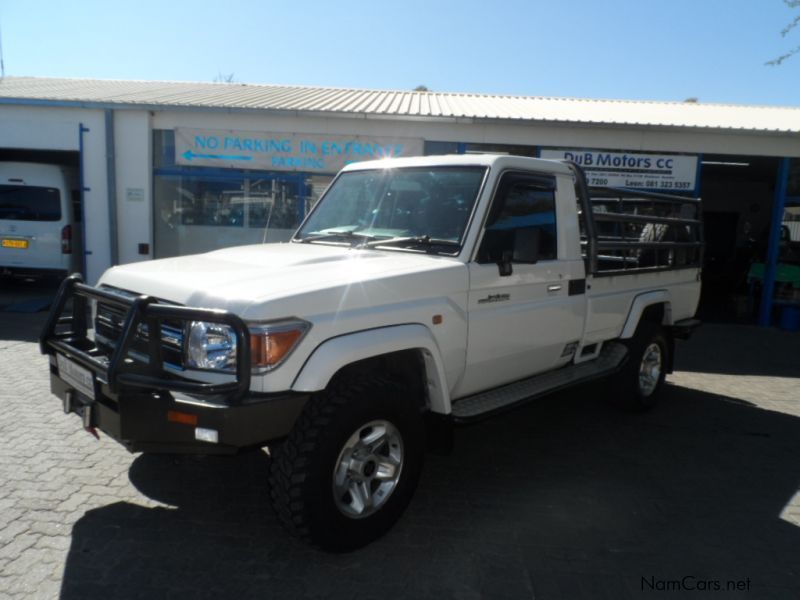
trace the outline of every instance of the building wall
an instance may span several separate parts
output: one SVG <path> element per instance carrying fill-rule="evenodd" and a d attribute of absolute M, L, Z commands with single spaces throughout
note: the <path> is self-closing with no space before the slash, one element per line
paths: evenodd
<path fill-rule="evenodd" d="M 3 105 L 0 109 L 0 147 L 10 149 L 79 151 L 79 124 L 89 128 L 84 137 L 84 211 L 86 215 L 86 277 L 93 283 L 112 262 L 111 243 L 116 238 L 116 253 L 121 264 L 153 257 L 153 129 L 171 130 L 180 127 L 264 132 L 419 138 L 424 140 L 481 144 L 503 144 L 699 154 L 705 153 L 800 157 L 800 139 L 795 135 L 730 132 L 667 130 L 644 127 L 607 127 L 584 125 L 489 122 L 476 122 L 471 119 L 443 121 L 370 117 L 345 117 L 314 114 L 290 115 L 261 111 L 249 113 L 201 110 L 144 110 L 118 109 L 113 112 L 113 158 L 115 187 L 113 197 L 109 198 L 106 144 L 106 111 L 101 109 Z M 114 232 L 110 231 L 109 204 L 115 202 L 118 226 Z M 148 252 L 140 254 L 140 244 L 146 244 Z"/>
<path fill-rule="evenodd" d="M 114 120 L 114 138 L 116 173 L 116 194 L 117 216 L 119 225 L 117 238 L 119 262 L 122 264 L 150 259 L 153 255 L 152 194 L 152 173 L 153 169 L 150 115 L 148 111 L 127 111 L 115 111 Z M 149 250 L 145 253 L 140 255 L 139 244 L 146 244 Z"/>
<path fill-rule="evenodd" d="M 159 129 L 171 129 L 175 127 L 200 127 L 212 129 L 236 129 L 248 131 L 270 131 L 292 133 L 306 133 L 416 137 L 428 140 L 476 143 L 498 143 L 527 145 L 635 150 L 661 152 L 738 154 L 784 157 L 800 157 L 800 140 L 797 135 L 706 131 L 662 130 L 651 127 L 594 126 L 584 125 L 511 123 L 462 121 L 436 122 L 421 120 L 400 120 L 380 117 L 356 118 L 317 116 L 287 116 L 265 112 L 248 114 L 204 111 L 160 111 L 153 116 L 152 127 Z"/>

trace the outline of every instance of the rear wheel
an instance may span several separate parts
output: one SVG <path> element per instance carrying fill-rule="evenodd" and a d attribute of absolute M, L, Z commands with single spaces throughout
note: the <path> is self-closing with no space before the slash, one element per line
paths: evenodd
<path fill-rule="evenodd" d="M 613 395 L 615 403 L 628 410 L 640 412 L 651 409 L 657 402 L 662 390 L 667 370 L 669 347 L 663 329 L 656 323 L 646 321 L 640 323 L 633 338 L 626 342 L 629 352 L 628 360 L 614 380 Z"/>
<path fill-rule="evenodd" d="M 396 522 L 408 504 L 416 487 L 424 456 L 424 426 L 418 403 L 401 395 L 398 387 L 381 378 L 366 377 L 341 381 L 309 401 L 290 436 L 275 452 L 270 470 L 271 500 L 279 519 L 289 531 L 326 550 L 345 551 L 356 549 L 381 536 Z"/>

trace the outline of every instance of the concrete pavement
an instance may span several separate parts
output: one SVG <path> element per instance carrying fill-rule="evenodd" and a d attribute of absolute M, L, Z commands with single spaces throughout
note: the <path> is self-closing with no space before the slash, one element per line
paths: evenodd
<path fill-rule="evenodd" d="M 0 598 L 338 598 L 490 599 L 784 598 L 800 598 L 800 335 L 743 326 L 706 325 L 691 342 L 679 342 L 677 372 L 671 377 L 661 406 L 646 415 L 624 415 L 605 405 L 592 384 L 552 396 L 506 415 L 458 431 L 452 456 L 429 456 L 418 492 L 405 516 L 388 535 L 365 549 L 346 555 L 327 555 L 300 545 L 285 534 L 270 511 L 266 478 L 268 455 L 260 450 L 229 459 L 131 455 L 106 436 L 97 441 L 81 429 L 78 417 L 64 415 L 57 400 L 48 393 L 47 364 L 34 342 L 44 314 L 0 314 Z"/>

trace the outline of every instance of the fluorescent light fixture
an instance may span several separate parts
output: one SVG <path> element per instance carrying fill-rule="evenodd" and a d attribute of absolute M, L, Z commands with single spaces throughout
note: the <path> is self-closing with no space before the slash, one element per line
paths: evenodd
<path fill-rule="evenodd" d="M 487 150 L 475 149 L 466 149 L 464 154 L 473 155 L 482 155 L 486 154 L 501 155 L 510 155 L 510 152 L 506 151 Z"/>
<path fill-rule="evenodd" d="M 735 162 L 713 161 L 701 161 L 702 165 L 727 166 L 736 167 L 749 167 L 751 163 L 739 162 Z"/>

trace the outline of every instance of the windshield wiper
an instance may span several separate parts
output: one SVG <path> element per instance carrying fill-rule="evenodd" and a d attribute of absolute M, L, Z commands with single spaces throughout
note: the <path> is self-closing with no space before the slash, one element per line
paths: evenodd
<path fill-rule="evenodd" d="M 370 248 L 379 246 L 392 245 L 425 246 L 429 248 L 436 246 L 442 246 L 456 248 L 460 248 L 461 244 L 459 242 L 447 239 L 433 238 L 427 235 L 421 236 L 412 236 L 398 237 L 386 239 L 379 239 L 363 243 L 362 246 Z"/>
<path fill-rule="evenodd" d="M 321 241 L 339 238 L 344 238 L 351 241 L 355 241 L 356 240 L 365 243 L 376 239 L 376 236 L 370 234 L 349 230 L 344 230 L 308 236 L 299 240 L 302 243 L 309 243 L 317 241 Z"/>

